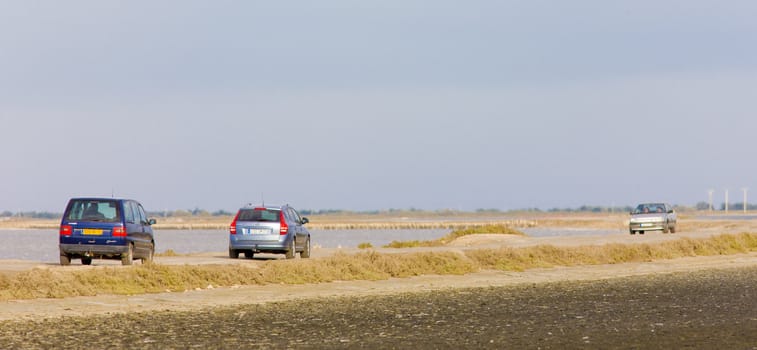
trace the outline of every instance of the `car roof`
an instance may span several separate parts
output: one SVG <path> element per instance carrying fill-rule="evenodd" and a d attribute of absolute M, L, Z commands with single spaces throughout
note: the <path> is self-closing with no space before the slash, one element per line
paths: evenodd
<path fill-rule="evenodd" d="M 70 199 L 71 200 L 83 200 L 87 201 L 88 200 L 109 201 L 135 201 L 131 199 L 122 198 L 118 198 L 98 197 L 75 197 Z"/>
<path fill-rule="evenodd" d="M 273 209 L 280 210 L 284 208 L 290 206 L 288 205 L 255 205 L 249 204 L 245 206 L 240 209 L 251 209 L 260 208 Z"/>

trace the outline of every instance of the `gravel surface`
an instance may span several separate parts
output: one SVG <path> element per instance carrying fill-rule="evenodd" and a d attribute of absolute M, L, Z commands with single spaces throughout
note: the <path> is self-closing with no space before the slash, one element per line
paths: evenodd
<path fill-rule="evenodd" d="M 300 300 L 233 307 L 218 307 L 190 312 L 160 312 L 119 314 L 34 321 L 7 321 L 0 323 L 0 348 L 36 349 L 129 348 L 181 349 L 188 348 L 430 348 L 535 348 L 554 349 L 587 348 L 632 348 L 757 349 L 757 267 L 642 276 L 593 281 L 544 283 L 521 286 L 462 289 L 363 297 L 337 297 Z"/>

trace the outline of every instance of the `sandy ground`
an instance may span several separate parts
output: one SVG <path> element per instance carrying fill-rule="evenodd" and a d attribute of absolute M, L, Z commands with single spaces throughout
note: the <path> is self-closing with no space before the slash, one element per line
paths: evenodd
<path fill-rule="evenodd" d="M 112 313 L 124 313 L 159 310 L 186 311 L 212 307 L 263 303 L 322 297 L 384 295 L 398 293 L 472 287 L 507 286 L 562 281 L 599 280 L 620 277 L 659 274 L 717 268 L 757 267 L 757 253 L 737 255 L 688 258 L 651 262 L 593 266 L 566 267 L 515 272 L 488 271 L 460 276 L 438 276 L 434 275 L 381 281 L 355 281 L 300 285 L 245 286 L 221 288 L 210 286 L 205 289 L 183 292 L 127 296 L 101 295 L 103 296 L 8 301 L 0 303 L 0 320 L 34 319 L 67 316 L 81 316 Z M 598 245 L 613 243 L 652 243 L 685 237 L 696 238 L 708 237 L 714 234 L 742 232 L 752 228 L 752 222 L 714 224 L 709 222 L 696 231 L 673 234 L 664 234 L 656 232 L 633 236 L 625 234 L 590 236 L 529 237 L 494 235 L 465 236 L 445 248 L 423 248 L 431 250 L 458 250 L 503 247 L 519 247 L 543 244 L 559 246 Z M 231 260 L 222 252 L 213 254 L 167 257 L 157 257 L 156 262 L 161 264 L 260 264 L 268 259 L 278 259 L 275 255 L 261 255 L 252 260 L 245 259 Z M 11 274 L 32 269 L 90 269 L 99 266 L 119 266 L 119 261 L 95 260 L 93 266 L 72 265 L 67 267 L 30 261 L 6 260 L 0 262 L 0 273 Z M 328 256 L 339 250 L 350 253 L 359 249 L 321 249 L 313 250 L 313 258 Z M 419 249 L 380 249 L 379 252 L 405 252 Z"/>

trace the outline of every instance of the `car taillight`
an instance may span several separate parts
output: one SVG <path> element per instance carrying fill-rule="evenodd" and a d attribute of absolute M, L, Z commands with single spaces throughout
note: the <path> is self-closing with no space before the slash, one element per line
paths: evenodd
<path fill-rule="evenodd" d="M 72 233 L 72 226 L 68 225 L 61 225 L 60 228 L 59 234 L 61 235 L 70 236 Z"/>
<path fill-rule="evenodd" d="M 127 236 L 127 234 L 125 228 L 122 226 L 117 226 L 112 229 L 112 236 L 117 237 L 122 237 Z"/>
<path fill-rule="evenodd" d="M 288 225 L 287 225 L 283 211 L 281 211 L 280 214 L 280 235 L 286 235 L 288 232 Z"/>
<path fill-rule="evenodd" d="M 238 212 L 230 225 L 229 230 L 232 235 L 237 233 L 236 225 L 239 214 L 239 212 Z"/>

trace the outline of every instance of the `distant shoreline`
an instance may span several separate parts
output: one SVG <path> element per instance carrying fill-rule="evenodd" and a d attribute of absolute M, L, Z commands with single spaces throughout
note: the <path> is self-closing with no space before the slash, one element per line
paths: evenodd
<path fill-rule="evenodd" d="M 568 228 L 573 227 L 603 229 L 627 229 L 629 215 L 625 213 L 507 213 L 500 214 L 486 213 L 448 213 L 444 215 L 426 212 L 410 213 L 371 214 L 351 213 L 309 215 L 308 228 L 318 230 L 389 229 L 457 229 L 487 225 L 504 225 L 518 228 L 535 227 L 553 227 Z M 156 230 L 226 230 L 233 219 L 233 216 L 190 216 L 186 217 L 156 217 L 158 223 L 153 226 Z M 703 212 L 679 213 L 679 221 L 699 226 L 710 226 L 716 222 L 729 221 L 742 222 L 757 221 L 757 214 Z M 0 219 L 0 229 L 58 229 L 61 219 L 13 218 Z"/>

